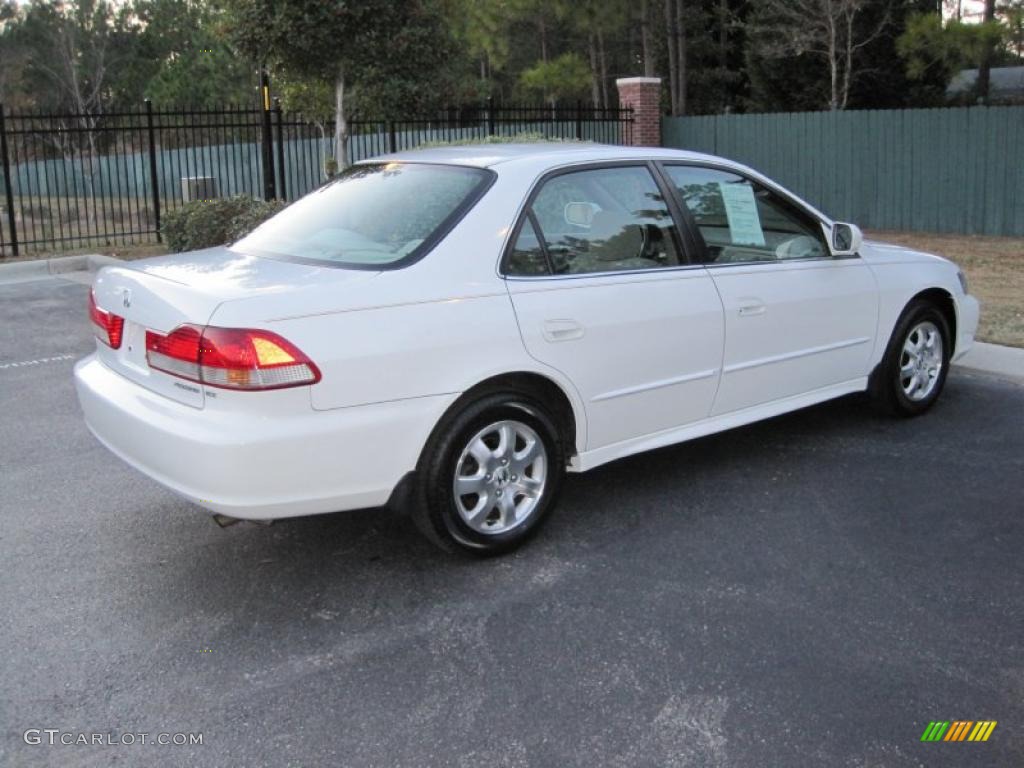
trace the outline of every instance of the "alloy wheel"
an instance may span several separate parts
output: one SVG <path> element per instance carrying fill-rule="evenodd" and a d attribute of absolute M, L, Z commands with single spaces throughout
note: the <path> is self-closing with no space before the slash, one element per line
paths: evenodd
<path fill-rule="evenodd" d="M 935 389 L 944 364 L 942 335 L 936 324 L 930 321 L 923 321 L 913 326 L 905 338 L 900 359 L 899 378 L 901 387 L 905 395 L 914 402 L 919 402 L 928 398 Z"/>
<path fill-rule="evenodd" d="M 523 524 L 537 507 L 546 487 L 549 462 L 544 442 L 533 428 L 517 420 L 502 420 L 483 428 L 472 437 L 462 451 L 457 462 L 453 482 L 453 493 L 457 509 L 462 521 L 474 531 L 490 535 L 505 533 Z"/>

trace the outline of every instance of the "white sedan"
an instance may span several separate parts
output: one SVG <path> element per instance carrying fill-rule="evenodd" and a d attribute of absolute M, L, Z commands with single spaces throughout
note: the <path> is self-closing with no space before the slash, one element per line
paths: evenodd
<path fill-rule="evenodd" d="M 554 507 L 565 471 L 582 472 L 625 456 L 713 433 L 862 390 L 895 415 L 920 415 L 938 399 L 951 363 L 971 346 L 980 310 L 957 266 L 939 257 L 865 241 L 856 226 L 836 222 L 757 172 L 721 158 L 678 151 L 576 144 L 455 146 L 403 153 L 358 164 L 231 246 L 103 268 L 93 285 L 90 312 L 98 339 L 96 351 L 75 366 L 77 390 L 87 423 L 100 441 L 128 463 L 224 521 L 266 520 L 390 504 L 409 511 L 422 532 L 441 546 L 481 553 L 507 552 L 535 532 Z"/>

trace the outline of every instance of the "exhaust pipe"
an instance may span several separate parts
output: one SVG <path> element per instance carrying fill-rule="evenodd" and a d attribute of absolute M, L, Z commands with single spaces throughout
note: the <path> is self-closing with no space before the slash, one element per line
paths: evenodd
<path fill-rule="evenodd" d="M 241 522 L 247 522 L 265 527 L 273 524 L 274 520 L 270 519 L 264 520 L 252 520 L 244 521 L 241 519 L 232 517 L 218 513 L 213 513 L 212 518 L 216 524 L 222 528 L 226 528 Z"/>

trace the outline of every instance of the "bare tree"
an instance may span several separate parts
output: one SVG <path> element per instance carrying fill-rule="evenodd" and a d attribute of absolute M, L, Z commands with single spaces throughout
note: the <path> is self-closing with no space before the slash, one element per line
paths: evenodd
<path fill-rule="evenodd" d="M 672 115 L 682 115 L 686 113 L 687 105 L 687 54 L 688 44 L 685 15 L 685 0 L 664 0 L 665 31 L 669 64 L 669 80 L 670 110 Z"/>
<path fill-rule="evenodd" d="M 625 0 L 579 0 L 574 4 L 549 3 L 557 17 L 567 18 L 579 32 L 586 34 L 588 44 L 589 64 L 591 76 L 591 99 L 594 107 L 610 107 L 610 100 L 608 68 L 608 54 L 606 46 L 606 35 L 613 34 L 625 24 L 628 17 Z"/>
<path fill-rule="evenodd" d="M 677 67 L 677 103 L 679 115 L 685 115 L 687 111 L 688 83 L 688 70 L 687 66 L 688 50 L 686 25 L 684 15 L 684 0 L 675 0 L 675 24 Z"/>
<path fill-rule="evenodd" d="M 723 71 L 728 69 L 729 63 L 729 28 L 731 21 L 731 13 L 728 0 L 719 0 L 718 11 L 718 40 L 719 66 Z"/>
<path fill-rule="evenodd" d="M 644 71 L 645 77 L 650 77 L 654 76 L 655 70 L 655 61 L 651 31 L 651 24 L 649 0 L 642 0 L 640 11 L 641 45 Z"/>
<path fill-rule="evenodd" d="M 674 116 L 680 114 L 678 103 L 678 61 L 676 47 L 677 39 L 675 30 L 676 18 L 674 8 L 676 0 L 664 0 L 665 27 L 669 68 L 669 79 L 670 113 Z"/>
<path fill-rule="evenodd" d="M 45 140 L 69 162 L 79 153 L 86 197 L 94 201 L 100 194 L 98 183 L 102 168 L 100 160 L 100 127 L 104 114 L 104 103 L 110 92 L 109 77 L 125 54 L 118 45 L 120 33 L 131 20 L 130 8 L 118 8 L 104 0 L 76 0 L 67 3 L 51 0 L 37 3 L 30 12 L 36 14 L 29 17 L 34 43 L 29 59 L 30 65 L 54 91 L 58 98 L 53 101 L 74 114 L 58 119 L 68 130 L 48 134 Z M 91 213 L 97 233 L 99 229 L 99 208 L 94 202 Z"/>
<path fill-rule="evenodd" d="M 855 55 L 882 35 L 890 21 L 890 7 L 886 2 L 883 12 L 877 20 L 865 25 L 862 12 L 870 5 L 869 0 L 760 0 L 753 32 L 755 49 L 766 58 L 785 58 L 807 54 L 822 60 L 828 68 L 830 87 L 828 107 L 833 110 L 845 109 L 848 104 L 851 86 L 858 74 Z"/>
<path fill-rule="evenodd" d="M 994 46 L 992 42 L 986 41 L 979 67 L 977 81 L 977 93 L 982 102 L 988 104 L 990 91 L 990 77 Z M 995 21 L 996 0 L 985 0 L 983 20 L 987 25 Z"/>
<path fill-rule="evenodd" d="M 607 54 L 606 53 L 604 31 L 599 25 L 597 32 L 598 51 L 601 89 L 601 106 L 605 108 L 610 106 L 609 99 Z"/>
<path fill-rule="evenodd" d="M 77 121 L 88 142 L 90 159 L 96 155 L 96 127 L 102 115 L 104 99 L 108 89 L 108 75 L 112 63 L 117 21 L 113 7 L 107 3 L 86 1 L 67 5 L 55 4 L 41 10 L 49 15 L 46 21 L 38 25 L 38 45 L 34 47 L 30 59 L 32 67 L 43 76 L 60 95 L 59 101 L 78 116 Z"/>

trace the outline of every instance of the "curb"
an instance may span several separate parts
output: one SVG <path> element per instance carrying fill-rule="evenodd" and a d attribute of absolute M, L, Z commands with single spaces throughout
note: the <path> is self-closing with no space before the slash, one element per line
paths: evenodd
<path fill-rule="evenodd" d="M 982 342 L 975 342 L 963 358 L 953 364 L 963 371 L 982 373 L 1020 384 L 1024 384 L 1024 349 Z"/>
<path fill-rule="evenodd" d="M 8 282 L 38 279 L 72 272 L 83 271 L 95 272 L 103 266 L 122 263 L 118 258 L 97 254 L 80 255 L 23 261 L 6 264 L 0 264 L 0 282 Z"/>

